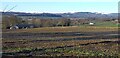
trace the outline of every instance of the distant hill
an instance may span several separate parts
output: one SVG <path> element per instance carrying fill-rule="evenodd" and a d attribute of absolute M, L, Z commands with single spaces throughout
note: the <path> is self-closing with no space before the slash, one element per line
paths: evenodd
<path fill-rule="evenodd" d="M 98 13 L 86 12 L 76 12 L 74 13 L 66 13 L 60 14 L 64 17 L 68 17 L 75 18 L 117 18 L 118 14 L 117 16 L 117 13 L 106 14 Z"/>
<path fill-rule="evenodd" d="M 118 13 L 114 13 L 106 14 L 98 13 L 86 12 L 82 12 L 68 13 L 55 13 L 57 14 L 49 13 L 32 13 L 18 12 L 4 12 L 6 13 L 0 12 L 5 15 L 10 15 L 23 16 L 31 16 L 44 17 L 59 17 L 72 18 L 117 18 L 118 17 Z"/>
<path fill-rule="evenodd" d="M 3 15 L 10 15 L 23 16 L 33 16 L 46 17 L 63 17 L 60 15 L 48 13 L 30 13 L 18 12 L 3 12 L 5 13 L 1 12 Z"/>
<path fill-rule="evenodd" d="M 111 17 L 113 18 L 117 18 L 118 17 L 118 13 L 111 13 L 107 15 Z M 119 13 L 119 15 L 120 15 L 120 14 Z"/>

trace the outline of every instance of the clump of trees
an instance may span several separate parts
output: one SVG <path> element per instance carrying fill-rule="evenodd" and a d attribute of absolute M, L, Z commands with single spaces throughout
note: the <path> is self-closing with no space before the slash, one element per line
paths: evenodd
<path fill-rule="evenodd" d="M 34 24 L 39 27 L 50 27 L 63 26 L 70 26 L 71 24 L 71 23 L 70 19 L 63 18 L 57 19 L 52 19 L 48 18 L 50 19 L 46 18 L 47 19 L 34 19 L 26 21 L 29 23 L 27 24 Z"/>
<path fill-rule="evenodd" d="M 2 29 L 6 29 L 8 26 L 12 26 L 18 24 L 19 24 L 23 21 L 21 19 L 16 16 L 12 15 L 2 15 Z"/>
<path fill-rule="evenodd" d="M 66 18 L 50 19 L 52 18 L 39 19 L 33 18 L 29 20 L 30 19 L 26 19 L 24 20 L 16 16 L 12 15 L 3 15 L 2 18 L 2 29 L 6 29 L 8 27 L 13 26 L 19 24 L 33 24 L 38 27 L 50 27 L 63 26 L 71 26 L 71 20 Z"/>

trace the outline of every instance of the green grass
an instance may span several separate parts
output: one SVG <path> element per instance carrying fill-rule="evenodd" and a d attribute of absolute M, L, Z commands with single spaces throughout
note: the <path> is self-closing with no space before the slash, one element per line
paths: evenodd
<path fill-rule="evenodd" d="M 95 26 L 99 26 L 103 27 L 107 26 L 108 27 L 118 27 L 118 24 L 110 22 L 96 22 Z"/>
<path fill-rule="evenodd" d="M 94 22 L 96 23 L 92 26 L 99 27 L 118 27 L 120 24 L 115 23 L 111 22 Z M 87 27 L 91 25 L 87 24 L 84 24 L 86 25 L 78 25 L 81 26 L 86 26 Z"/>

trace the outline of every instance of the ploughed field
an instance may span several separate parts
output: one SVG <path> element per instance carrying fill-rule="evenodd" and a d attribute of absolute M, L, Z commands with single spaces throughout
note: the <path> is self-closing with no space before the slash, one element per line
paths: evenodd
<path fill-rule="evenodd" d="M 119 47 L 118 49 L 120 42 L 118 36 L 118 28 L 116 27 L 96 27 L 92 26 L 84 27 L 79 27 L 73 26 L 75 27 L 48 27 L 40 28 L 28 29 L 10 30 L 3 30 L 2 37 L 3 37 L 2 40 L 3 47 L 2 48 L 3 52 L 3 56 L 95 56 L 116 57 L 120 56 Z"/>

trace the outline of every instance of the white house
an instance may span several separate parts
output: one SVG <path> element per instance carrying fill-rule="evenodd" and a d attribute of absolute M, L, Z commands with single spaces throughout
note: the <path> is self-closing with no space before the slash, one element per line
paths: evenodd
<path fill-rule="evenodd" d="M 96 23 L 90 22 L 89 25 L 94 25 Z"/>

